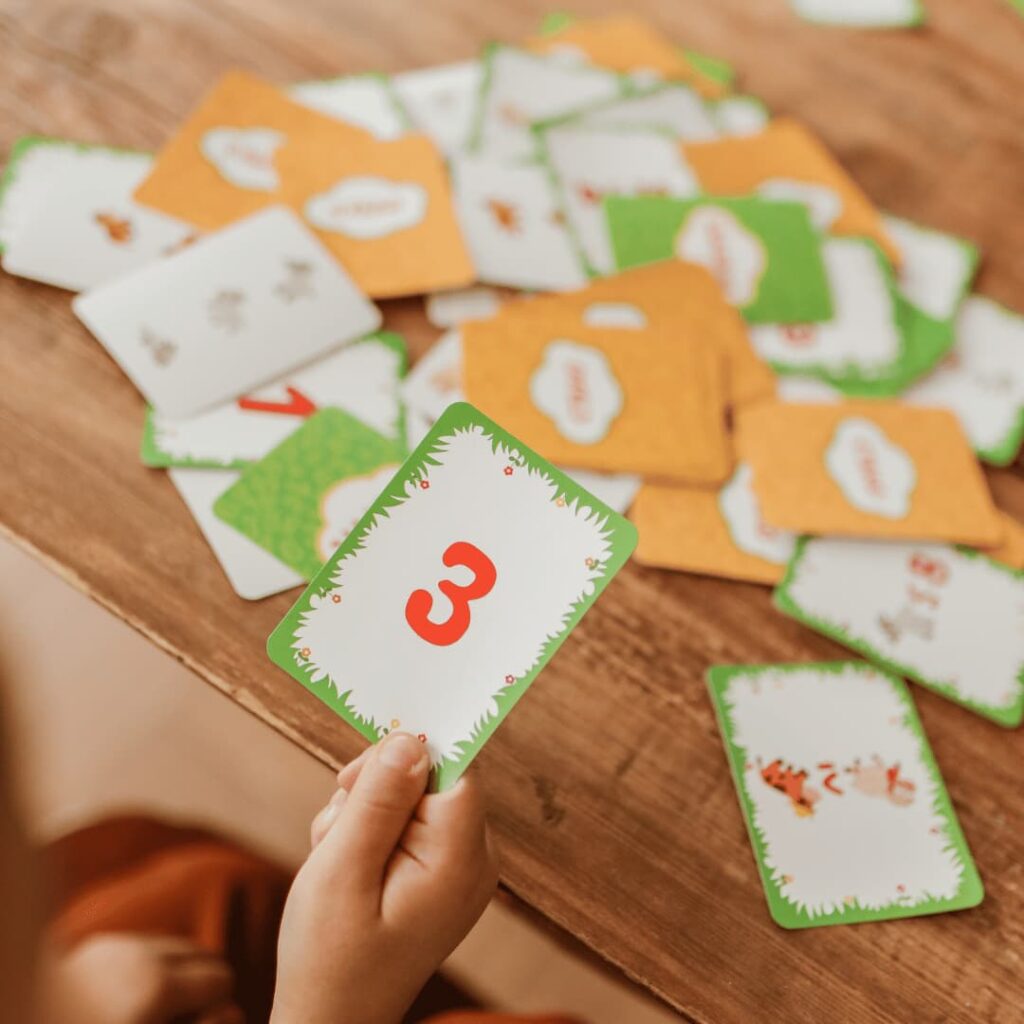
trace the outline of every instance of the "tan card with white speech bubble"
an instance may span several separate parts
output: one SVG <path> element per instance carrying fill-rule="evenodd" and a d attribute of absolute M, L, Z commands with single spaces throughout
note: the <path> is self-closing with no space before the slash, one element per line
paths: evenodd
<path fill-rule="evenodd" d="M 842 536 L 942 540 L 982 546 L 998 544 L 1005 531 L 981 470 L 955 416 L 945 410 L 910 407 L 894 401 L 859 400 L 827 405 L 764 403 L 742 409 L 736 420 L 738 457 L 752 466 L 754 488 L 766 521 L 778 528 L 804 533 Z"/>
<path fill-rule="evenodd" d="M 740 464 L 728 482 L 720 489 L 645 484 L 637 495 L 630 516 L 637 527 L 640 539 L 634 557 L 640 563 L 654 567 L 768 584 L 779 582 L 795 547 L 796 535 L 769 526 L 763 521 L 752 486 L 750 467 Z"/>
<path fill-rule="evenodd" d="M 757 134 L 699 143 L 683 144 L 682 149 L 686 160 L 707 193 L 717 195 L 744 195 L 753 193 L 763 198 L 801 202 L 807 206 L 812 222 L 821 230 L 836 234 L 871 238 L 879 245 L 894 264 L 900 264 L 900 254 L 885 230 L 879 213 L 866 195 L 816 136 L 800 123 L 788 118 L 776 118 Z"/>
<path fill-rule="evenodd" d="M 720 354 L 709 347 L 684 343 L 674 331 L 649 327 L 631 329 L 588 325 L 575 309 L 551 309 L 544 318 L 500 317 L 487 321 L 472 321 L 463 325 L 463 385 L 467 398 L 551 460 L 580 468 L 633 473 L 691 483 L 720 483 L 730 473 L 731 451 L 726 433 L 723 370 Z"/>
<path fill-rule="evenodd" d="M 218 228 L 268 205 L 286 202 L 305 220 L 365 291 L 380 298 L 468 284 L 474 274 L 457 225 L 442 158 L 426 138 L 413 135 L 394 141 L 381 141 L 362 130 L 295 103 L 275 87 L 247 73 L 235 71 L 225 74 L 159 153 L 151 173 L 135 192 L 136 199 L 206 230 Z"/>

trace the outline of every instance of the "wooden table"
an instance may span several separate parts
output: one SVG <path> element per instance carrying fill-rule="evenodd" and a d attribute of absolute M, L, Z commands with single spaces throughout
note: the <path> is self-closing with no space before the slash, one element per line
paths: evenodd
<path fill-rule="evenodd" d="M 840 658 L 841 649 L 773 611 L 765 588 L 635 568 L 624 570 L 481 757 L 508 890 L 697 1022 L 804 1021 L 1019 1021 L 1024 1011 L 1024 792 L 1020 786 L 1023 740 L 921 689 L 913 693 L 986 884 L 988 896 L 979 910 L 891 923 L 785 933 L 770 921 L 702 677 L 709 663 Z M 141 467 L 137 455 L 143 403 L 131 384 L 71 315 L 67 294 L 2 276 L 0 287 L 0 521 L 11 537 L 214 686 L 332 766 L 354 755 L 362 742 L 329 711 L 266 659 L 263 642 L 295 594 L 250 605 L 234 595 L 165 474 Z M 1024 301 L 1024 64 L 1024 21 L 1002 0 L 926 0 L 932 22 L 927 30 L 865 33 L 803 25 L 780 0 L 652 1 L 627 5 L 648 12 L 678 40 L 736 63 L 746 89 L 816 128 L 882 208 L 973 238 L 985 254 L 979 289 L 1020 309 Z M 516 40 L 534 29 L 547 6 L 539 0 L 374 0 L 0 0 L 0 148 L 27 131 L 144 148 L 156 147 L 222 70 L 238 64 L 281 82 L 371 69 L 398 70 L 471 56 L 489 38 Z M 433 339 L 416 299 L 389 305 L 388 325 L 406 333 L 416 354 Z M 1024 518 L 1024 467 L 990 475 L 1000 502 Z"/>

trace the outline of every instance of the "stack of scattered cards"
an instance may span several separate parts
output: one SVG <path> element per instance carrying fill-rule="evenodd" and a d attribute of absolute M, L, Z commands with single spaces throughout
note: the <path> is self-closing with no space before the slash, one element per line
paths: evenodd
<path fill-rule="evenodd" d="M 141 458 L 169 474 L 239 595 L 251 599 L 310 583 L 269 641 L 272 658 L 371 740 L 398 728 L 419 734 L 434 760 L 436 785 L 450 786 L 632 551 L 649 566 L 775 585 L 777 606 L 874 663 L 714 668 L 709 679 L 774 917 L 792 927 L 933 912 L 978 903 L 982 887 L 901 677 L 907 677 L 1005 726 L 1020 723 L 1024 706 L 1024 528 L 994 504 L 979 462 L 1012 463 L 1024 437 L 1024 321 L 970 290 L 979 255 L 969 242 L 881 213 L 811 129 L 733 90 L 733 70 L 628 15 L 579 20 L 559 14 L 520 45 L 490 44 L 478 60 L 388 75 L 356 75 L 280 88 L 238 71 L 221 78 L 156 156 L 32 137 L 14 147 L 0 193 L 0 243 L 7 272 L 80 292 L 72 308 L 147 398 Z M 440 337 L 407 375 L 404 339 L 384 329 L 375 300 L 421 294 Z M 877 24 L 917 23 L 917 2 L 794 0 L 809 18 Z"/>

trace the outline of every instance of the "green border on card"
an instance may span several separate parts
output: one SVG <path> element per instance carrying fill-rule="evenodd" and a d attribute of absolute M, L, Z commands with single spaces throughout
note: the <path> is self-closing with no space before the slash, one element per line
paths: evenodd
<path fill-rule="evenodd" d="M 290 85 L 285 91 L 297 86 L 316 85 L 327 85 L 336 83 L 361 79 L 374 79 L 382 86 L 393 111 L 397 116 L 405 132 L 413 131 L 415 126 L 409 113 L 393 84 L 392 77 L 384 72 L 376 71 L 368 71 L 353 74 L 336 76 L 320 79 L 308 79 Z M 353 126 L 368 131 L 363 126 L 351 121 L 345 121 Z"/>
<path fill-rule="evenodd" d="M 840 911 L 812 916 L 786 899 L 766 862 L 767 844 L 755 825 L 754 805 L 745 785 L 743 771 L 746 753 L 735 739 L 725 693 L 733 677 L 758 675 L 768 672 L 803 672 L 838 673 L 854 668 L 875 672 L 873 666 L 855 660 L 798 664 L 720 665 L 709 668 L 706 679 L 738 797 L 772 919 L 783 928 L 795 929 L 923 916 L 978 906 L 984 897 L 984 887 L 908 689 L 901 680 L 885 672 L 877 672 L 890 683 L 905 709 L 904 722 L 919 740 L 922 761 L 937 786 L 934 811 L 944 819 L 950 845 L 960 856 L 963 870 L 957 895 L 949 899 L 933 899 L 910 906 L 894 905 L 879 909 L 864 908 L 855 903 Z"/>
<path fill-rule="evenodd" d="M 1006 728 L 1017 728 L 1024 719 L 1024 662 L 1022 662 L 1017 679 L 1020 685 L 1018 695 L 1013 704 L 1002 708 L 983 704 L 962 696 L 953 685 L 927 679 L 911 666 L 899 662 L 883 654 L 868 642 L 852 636 L 840 626 L 820 618 L 804 609 L 793 596 L 790 589 L 795 580 L 808 546 L 814 542 L 814 538 L 800 537 L 797 541 L 793 554 L 772 596 L 775 607 L 785 614 L 823 635 L 860 654 L 889 673 L 906 678 Z M 996 570 L 1024 582 L 1024 570 L 1018 570 L 989 558 L 979 551 L 961 546 L 952 546 L 959 554 L 986 562 Z"/>
<path fill-rule="evenodd" d="M 579 599 L 559 632 L 548 639 L 535 666 L 494 697 L 498 712 L 479 723 L 471 738 L 460 744 L 461 756 L 443 761 L 432 772 L 431 790 L 450 789 L 625 562 L 636 546 L 637 536 L 635 526 L 466 402 L 449 406 L 313 580 L 268 639 L 267 650 L 271 660 L 285 670 L 369 741 L 376 742 L 386 734 L 386 728 L 356 715 L 347 702 L 348 691 L 342 692 L 329 677 L 313 683 L 314 666 L 305 663 L 293 646 L 295 633 L 314 598 L 318 601 L 334 587 L 333 578 L 341 561 L 359 549 L 377 517 L 408 501 L 407 484 L 416 484 L 428 475 L 430 466 L 439 464 L 434 457 L 438 440 L 460 429 L 483 427 L 496 451 L 500 446 L 517 453 L 524 467 L 547 476 L 557 485 L 551 501 L 579 502 L 604 519 L 611 553 L 602 566 L 603 574 L 593 581 L 593 591 Z"/>
<path fill-rule="evenodd" d="M 155 410 L 147 404 L 140 446 L 140 457 L 143 464 L 152 468 L 172 468 L 242 469 L 251 464 L 251 460 L 240 459 L 224 460 L 181 458 L 173 456 L 159 446 L 156 437 Z M 398 380 L 405 378 L 409 365 L 408 350 L 404 337 L 398 332 L 381 330 L 359 338 L 322 358 L 327 358 L 354 346 L 369 343 L 381 343 L 393 350 L 399 355 Z M 395 432 L 391 439 L 404 440 L 407 427 L 407 411 L 404 403 L 398 398 L 397 403 L 398 413 Z M 301 423 L 296 425 L 297 430 Z"/>

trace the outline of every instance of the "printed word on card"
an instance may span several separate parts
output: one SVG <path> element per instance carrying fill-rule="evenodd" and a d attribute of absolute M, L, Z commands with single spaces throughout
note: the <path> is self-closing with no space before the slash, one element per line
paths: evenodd
<path fill-rule="evenodd" d="M 75 298 L 74 312 L 106 348 L 158 412 L 169 417 L 187 417 L 234 398 L 379 326 L 380 314 L 325 249 L 289 209 L 274 206 L 204 238 L 176 254 Z"/>
<path fill-rule="evenodd" d="M 707 680 L 772 918 L 782 927 L 793 929 L 911 917 L 974 907 L 983 899 L 983 886 L 907 688 L 900 680 L 864 664 L 839 662 L 814 664 L 715 666 Z"/>
<path fill-rule="evenodd" d="M 453 784 L 629 556 L 636 541 L 634 527 L 472 407 L 458 403 L 449 408 L 374 501 L 268 641 L 269 656 L 372 742 L 397 729 L 420 736 L 434 765 L 434 788 L 445 789 Z"/>

